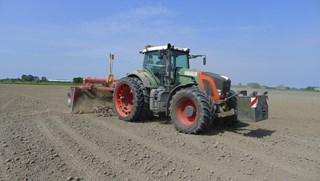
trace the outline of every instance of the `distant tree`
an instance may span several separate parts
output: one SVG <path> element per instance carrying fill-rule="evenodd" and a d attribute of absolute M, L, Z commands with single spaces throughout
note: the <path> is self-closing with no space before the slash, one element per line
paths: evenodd
<path fill-rule="evenodd" d="M 34 76 L 32 75 L 27 75 L 27 80 L 25 80 L 29 82 L 34 81 Z"/>
<path fill-rule="evenodd" d="M 21 81 L 21 79 L 19 78 L 7 78 L 5 79 L 0 79 L 0 82 L 14 82 Z"/>
<path fill-rule="evenodd" d="M 42 77 L 41 78 L 41 82 L 47 82 L 49 80 L 44 76 Z"/>
<path fill-rule="evenodd" d="M 38 76 L 28 75 L 23 74 L 21 77 L 21 81 L 29 82 L 36 81 L 40 81 L 40 78 Z"/>
<path fill-rule="evenodd" d="M 83 79 L 82 77 L 77 77 L 73 78 L 73 83 L 82 83 Z"/>
<path fill-rule="evenodd" d="M 311 86 L 309 86 L 305 89 L 308 90 L 315 90 L 315 87 Z"/>
<path fill-rule="evenodd" d="M 27 81 L 28 78 L 27 75 L 23 74 L 21 77 L 22 82 L 23 81 Z"/>
<path fill-rule="evenodd" d="M 33 76 L 33 81 L 40 81 L 40 78 L 37 76 Z"/>

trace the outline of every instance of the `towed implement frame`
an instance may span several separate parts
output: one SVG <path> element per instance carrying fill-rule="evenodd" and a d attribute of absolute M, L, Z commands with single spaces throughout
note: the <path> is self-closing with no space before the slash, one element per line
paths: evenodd
<path fill-rule="evenodd" d="M 111 109 L 108 108 L 112 108 L 112 98 L 115 84 L 118 80 L 114 80 L 114 77 L 112 73 L 112 62 L 114 59 L 114 54 L 110 53 L 109 58 L 109 63 L 110 71 L 107 78 L 83 78 L 82 86 L 71 86 L 67 94 L 67 104 L 71 109 L 71 113 L 88 113 L 92 112 L 98 108 L 101 110 L 101 107 L 105 107 L 107 111 Z"/>

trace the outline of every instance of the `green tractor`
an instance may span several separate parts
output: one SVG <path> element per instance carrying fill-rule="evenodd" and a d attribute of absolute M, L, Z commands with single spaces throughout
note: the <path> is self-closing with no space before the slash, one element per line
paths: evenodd
<path fill-rule="evenodd" d="M 206 55 L 191 55 L 189 48 L 177 48 L 169 44 L 165 46 L 146 46 L 144 50 L 140 52 L 144 57 L 143 66 L 141 70 L 134 71 L 116 82 L 113 94 L 113 104 L 115 114 L 122 120 L 133 122 L 145 120 L 160 115 L 170 116 L 175 128 L 180 132 L 191 134 L 200 134 L 210 129 L 214 122 L 223 120 L 226 125 L 231 126 L 237 124 L 237 96 L 234 92 L 230 90 L 231 80 L 224 76 L 209 72 L 200 71 L 190 68 L 190 59 L 202 57 L 204 66 L 206 63 Z"/>

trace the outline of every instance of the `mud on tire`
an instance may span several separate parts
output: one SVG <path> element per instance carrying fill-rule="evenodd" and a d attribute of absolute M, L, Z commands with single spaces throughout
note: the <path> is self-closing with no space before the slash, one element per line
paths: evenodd
<path fill-rule="evenodd" d="M 178 91 L 173 97 L 170 103 L 170 113 L 171 119 L 176 129 L 181 132 L 191 134 L 198 134 L 202 133 L 206 131 L 212 127 L 212 120 L 214 112 L 212 108 L 211 103 L 209 97 L 199 90 L 198 88 L 190 87 L 191 88 L 186 88 Z"/>

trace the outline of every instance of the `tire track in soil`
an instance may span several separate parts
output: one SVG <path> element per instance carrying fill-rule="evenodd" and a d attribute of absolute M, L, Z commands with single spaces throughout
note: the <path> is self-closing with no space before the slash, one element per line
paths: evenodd
<path fill-rule="evenodd" d="M 11 173 L 7 172 L 7 167 L 5 165 L 6 160 L 3 156 L 4 151 L 3 149 L 5 148 L 0 148 L 0 181 L 5 180 L 9 180 L 10 176 L 10 174 Z M 14 96 L 13 98 L 11 98 L 3 104 L 0 107 L 0 113 L 6 108 L 12 104 L 16 99 Z M 10 94 L 1 94 L 0 96 L 1 102 L 5 100 L 2 99 L 6 98 L 11 97 L 13 96 Z M 0 143 L 2 147 L 2 140 Z"/>
<path fill-rule="evenodd" d="M 0 106 L 0 111 L 6 108 L 12 104 L 17 98 L 13 98 L 11 99 L 5 103 Z"/>
<path fill-rule="evenodd" d="M 291 136 L 283 135 L 272 136 L 271 140 L 263 139 L 265 140 L 260 140 L 253 138 L 242 136 L 243 134 L 232 131 L 226 131 L 225 134 L 225 138 L 229 138 L 227 140 L 230 144 L 234 144 L 236 142 L 241 143 L 239 142 L 244 142 L 248 143 L 249 142 L 251 147 L 252 146 L 257 147 L 257 149 L 260 149 L 259 152 L 263 152 L 266 151 L 265 148 L 272 148 L 272 151 L 276 152 L 277 155 L 281 155 L 284 151 L 292 155 L 302 155 L 306 153 L 308 151 L 310 154 L 310 149 L 303 147 L 296 142 L 293 142 L 290 137 Z M 281 140 L 285 140 L 286 145 L 285 146 L 281 146 Z M 294 147 L 294 149 L 289 148 L 285 150 L 285 147 Z M 315 157 L 315 161 L 319 162 L 320 160 L 316 158 Z M 317 152 L 312 154 L 317 155 Z M 277 142 L 272 141 L 272 140 L 276 140 Z M 314 141 L 313 144 L 317 144 Z M 315 149 L 317 148 L 313 147 L 311 148 Z M 292 143 L 287 144 L 289 143 L 287 142 L 292 142 Z M 230 143 L 229 139 L 230 140 L 232 141 Z M 310 145 L 308 144 L 308 146 L 312 146 Z M 238 136 L 240 135 L 241 137 Z"/>
<path fill-rule="evenodd" d="M 48 99 L 44 99 L 35 95 L 28 95 L 20 93 L 16 93 L 14 94 L 8 93 L 10 94 L 1 95 L 0 98 L 5 97 L 5 95 L 10 95 L 8 96 L 15 97 L 11 99 L 6 103 L 2 105 L 0 105 L 0 110 L 3 109 L 4 109 L 14 102 L 14 101 L 18 100 L 22 98 L 26 100 L 36 101 L 40 101 L 41 102 L 45 105 L 49 107 L 51 107 L 51 109 L 59 111 L 59 112 L 70 113 L 70 112 L 69 108 L 67 111 L 64 107 L 66 105 L 64 104 L 60 101 L 53 97 L 45 97 Z"/>
<path fill-rule="evenodd" d="M 12 96 L 12 94 L 10 93 L 4 93 L 0 94 L 0 99 L 7 98 L 8 96 Z"/>
<path fill-rule="evenodd" d="M 202 171 L 206 170 L 208 174 L 214 170 L 216 174 L 217 173 L 221 174 L 221 177 L 228 177 L 232 176 L 232 173 L 227 169 L 220 167 L 215 167 L 213 160 L 209 160 L 203 159 L 200 158 L 195 155 L 191 155 L 185 154 L 185 150 L 176 148 L 173 149 L 166 146 L 159 142 L 155 143 L 154 141 L 150 140 L 136 134 L 135 131 L 130 128 L 122 129 L 112 121 L 108 121 L 108 122 L 97 119 L 94 118 L 89 115 L 84 115 L 84 117 L 85 117 L 95 124 L 101 126 L 105 127 L 117 135 L 128 138 L 132 138 L 134 141 L 146 146 L 156 152 L 160 152 L 168 157 L 172 157 L 185 162 L 188 162 L 188 165 L 194 165 L 191 167 L 195 168 L 199 167 Z M 237 179 L 242 179 L 244 180 L 248 178 L 244 175 L 237 175 Z M 102 132 L 103 136 L 108 136 L 108 134 L 107 133 L 103 133 Z"/>
<path fill-rule="evenodd" d="M 270 148 L 266 149 L 259 146 L 257 141 L 249 138 L 244 139 L 250 142 L 250 149 L 246 149 L 246 147 L 241 147 L 235 146 L 233 145 L 237 145 L 240 141 L 239 137 L 235 136 L 236 133 L 229 133 L 231 134 L 226 134 L 226 137 L 217 137 L 216 139 L 220 142 L 225 144 L 233 150 L 236 150 L 240 152 L 247 153 L 259 160 L 263 162 L 262 163 L 270 168 L 283 171 L 289 173 L 288 175 L 295 176 L 299 176 L 301 180 L 302 178 L 303 180 L 306 176 L 310 179 L 314 179 L 311 177 L 312 173 L 305 174 L 307 173 L 304 173 L 309 171 L 307 169 L 302 172 L 301 167 L 297 167 L 294 165 L 287 162 L 289 161 L 284 160 L 284 161 L 279 159 L 278 157 L 274 157 L 273 154 L 277 155 L 281 155 L 281 150 L 270 149 Z M 276 151 L 279 153 L 274 153 L 274 151 Z M 252 145 L 252 143 L 256 144 L 257 145 Z M 269 150 L 272 154 L 268 153 Z M 251 148 L 255 148 L 252 151 Z M 288 152 L 286 149 L 284 152 Z M 274 170 L 273 173 L 275 172 Z"/>
<path fill-rule="evenodd" d="M 320 137 L 317 138 L 313 136 L 311 138 L 310 136 L 306 134 L 302 134 L 296 133 L 297 134 L 289 133 L 285 133 L 287 134 L 278 135 L 278 140 L 284 140 L 288 143 L 289 141 L 290 145 L 294 145 L 301 146 L 301 143 L 303 143 L 309 147 L 310 147 L 319 151 L 320 149 L 319 147 Z"/>
<path fill-rule="evenodd" d="M 312 157 L 314 161 L 319 162 L 320 162 L 320 158 L 317 158 L 318 155 L 320 150 L 318 146 L 319 146 L 320 139 L 311 138 L 307 138 L 306 134 L 298 138 L 294 136 L 285 133 L 285 134 L 282 133 L 281 135 L 277 135 L 272 139 L 277 141 L 276 144 L 273 140 L 274 145 L 274 149 L 275 147 L 279 152 L 280 153 L 283 149 L 287 149 L 285 151 L 290 153 L 291 154 L 296 156 L 301 155 L 303 155 L 307 157 Z M 304 137 L 304 138 L 301 137 L 305 136 Z M 286 144 L 284 145 L 281 144 Z"/>
<path fill-rule="evenodd" d="M 223 157 L 216 159 L 218 157 L 225 154 L 225 147 L 224 151 L 219 149 L 211 150 L 217 156 L 213 156 L 204 152 L 202 148 L 204 147 L 202 141 L 199 141 L 199 137 L 200 138 L 209 142 L 205 136 L 198 135 L 178 134 L 182 142 L 185 143 L 184 148 L 177 145 L 173 142 L 169 142 L 173 139 L 166 140 L 164 139 L 168 139 L 164 136 L 161 140 L 163 141 L 155 143 L 152 141 L 143 137 L 143 135 L 138 135 L 134 129 L 127 127 L 125 131 L 113 122 L 101 122 L 104 126 L 111 129 L 115 132 L 121 132 L 129 137 L 132 137 L 137 140 L 141 140 L 142 144 L 147 143 L 148 146 L 155 150 L 159 150 L 165 154 L 172 155 L 177 158 L 181 160 L 187 161 L 190 165 L 194 165 L 194 168 L 201 166 L 201 170 L 213 171 L 221 176 L 220 178 L 228 179 L 236 178 L 242 180 L 252 179 L 252 175 L 246 175 L 238 173 L 237 174 L 237 170 L 230 171 L 230 164 L 237 165 L 240 161 L 237 162 L 233 160 L 232 163 L 224 162 L 229 159 Z M 160 137 L 166 134 L 167 128 L 161 135 L 152 138 Z M 144 130 L 138 133 L 149 135 Z M 154 130 L 158 132 L 161 132 L 161 130 Z M 187 150 L 191 150 L 191 154 Z M 234 155 L 232 155 L 232 156 L 234 160 Z M 170 131 L 175 131 L 174 129 Z M 171 133 L 167 133 L 170 135 Z M 161 142 L 164 141 L 165 143 Z"/>
<path fill-rule="evenodd" d="M 0 156 L 0 181 L 5 180 L 9 180 L 10 175 L 7 171 L 4 162 L 5 164 L 5 158 L 1 155 Z M 0 152 L 0 154 L 2 154 L 2 152 Z"/>
<path fill-rule="evenodd" d="M 66 160 L 66 163 L 70 168 L 75 169 L 79 172 L 77 173 L 83 173 L 87 180 L 88 179 L 99 179 L 103 178 L 102 176 L 98 177 L 97 178 L 97 173 L 91 172 L 84 162 L 82 162 L 76 159 L 74 155 L 76 154 L 65 144 L 63 140 L 52 131 L 47 126 L 42 118 L 38 119 L 35 119 L 36 122 L 39 129 L 45 137 L 47 137 L 50 142 L 49 143 L 49 144 L 53 144 L 57 149 L 59 154 L 59 156 L 61 156 L 63 160 Z M 51 118 L 53 117 L 49 117 L 49 119 Z"/>
<path fill-rule="evenodd" d="M 144 174 L 142 175 L 136 172 L 130 168 L 126 167 L 119 161 L 115 159 L 115 156 L 110 154 L 110 153 L 102 151 L 96 144 L 87 139 L 83 137 L 79 134 L 77 133 L 71 128 L 67 125 L 57 116 L 54 116 L 50 118 L 52 118 L 52 122 L 58 126 L 76 142 L 80 145 L 84 147 L 85 149 L 89 150 L 90 153 L 98 157 L 106 163 L 110 164 L 109 166 L 114 169 L 119 168 L 118 170 L 123 171 L 122 175 L 124 174 L 134 180 L 146 180 L 147 178 Z"/>
<path fill-rule="evenodd" d="M 35 107 L 35 105 L 38 105 L 44 101 L 40 101 L 35 103 L 33 102 L 38 99 L 34 98 L 28 97 L 27 96 L 19 95 L 8 94 L 9 96 L 9 100 L 4 103 L 5 104 L 0 105 L 0 118 L 3 117 L 8 117 L 13 115 L 15 116 L 22 117 L 26 117 L 35 116 L 38 114 L 42 114 L 46 112 L 49 112 L 49 108 L 46 106 L 44 107 Z M 5 110 L 3 115 L 1 111 L 1 110 Z M 46 109 L 42 109 L 45 108 L 46 107 Z"/>
<path fill-rule="evenodd" d="M 276 158 L 271 155 L 270 156 L 263 152 L 268 151 L 258 146 L 259 151 L 254 151 L 247 149 L 238 147 L 233 145 L 238 145 L 240 138 L 234 135 L 239 135 L 235 133 L 231 133 L 226 137 L 216 137 L 216 141 L 217 140 L 231 150 L 236 153 L 242 153 L 243 156 L 248 153 L 256 159 L 256 160 L 261 161 L 262 165 L 260 163 L 259 166 L 271 170 L 273 174 L 277 173 L 275 176 L 276 179 L 278 174 L 283 175 L 289 176 L 293 179 L 300 178 L 302 179 L 305 178 L 313 179 L 311 170 L 309 174 L 301 173 L 302 166 L 296 167 L 285 160 L 280 162 L 279 158 Z M 108 122 L 100 121 L 91 117 L 88 115 L 83 115 L 92 121 L 96 122 L 96 124 L 100 124 L 116 133 L 121 133 L 120 136 L 123 135 L 135 139 L 136 141 L 146 145 L 154 150 L 157 150 L 168 155 L 168 156 L 173 155 L 181 160 L 187 161 L 196 166 L 202 165 L 204 167 L 200 169 L 206 169 L 210 168 L 225 176 L 233 175 L 229 172 L 226 172 L 226 170 L 231 171 L 220 167 L 218 169 L 211 166 L 213 162 L 209 162 L 209 160 L 201 159 L 195 155 L 191 156 L 186 154 L 180 154 L 184 153 L 183 150 L 179 150 L 175 151 L 168 148 L 160 143 L 155 144 L 155 143 L 136 134 L 134 130 L 130 128 L 122 129 L 112 121 Z M 199 140 L 194 137 L 189 137 L 189 135 L 182 135 L 184 136 L 188 136 L 188 143 L 192 144 L 196 147 L 200 146 L 196 144 Z M 249 138 L 244 138 L 259 145 L 257 140 Z M 244 163 L 240 162 L 240 158 L 238 158 L 239 161 L 234 163 Z M 262 143 L 262 145 L 269 145 L 266 143 Z M 238 174 L 236 178 L 241 178 Z M 281 153 L 280 149 L 277 154 Z M 251 167 L 255 167 L 255 165 L 251 165 Z M 260 170 L 255 171 L 260 173 Z M 179 155 L 175 154 L 179 152 Z M 268 175 L 272 177 L 274 175 Z M 282 174 L 285 172 L 287 174 Z M 261 172 L 264 173 L 264 171 Z"/>
<path fill-rule="evenodd" d="M 51 114 L 59 114 L 56 108 L 51 105 L 48 105 L 42 100 L 34 97 L 19 95 L 12 99 L 11 99 L 4 104 L 0 107 L 4 109 L 13 103 L 17 100 L 22 101 L 17 98 L 20 98 L 24 100 L 24 106 L 20 104 L 16 113 L 22 117 L 26 120 L 30 120 L 38 126 L 37 128 L 43 136 L 45 136 L 49 141 L 45 140 L 46 144 L 54 146 L 59 154 L 64 161 L 62 162 L 71 168 L 71 171 L 74 171 L 75 168 L 78 173 L 83 173 L 87 180 L 93 179 L 102 180 L 106 178 L 106 176 L 95 172 L 90 170 L 82 160 L 82 162 L 75 158 L 74 155 L 78 155 L 68 147 L 54 132 L 55 131 L 50 131 L 49 126 L 46 126 L 43 116 L 47 116 Z M 46 105 L 44 110 L 40 109 L 36 109 L 28 110 L 22 109 L 23 107 L 34 107 L 33 101 L 40 101 L 35 104 L 42 104 Z M 5 167 L 2 168 L 2 163 L 0 169 L 5 171 Z M 5 163 L 3 158 L 1 162 Z M 6 181 L 10 179 L 5 178 Z M 0 162 L 1 160 L 1 154 L 0 156 Z"/>
<path fill-rule="evenodd" d="M 254 156 L 254 159 L 263 162 L 258 166 L 262 166 L 268 169 L 273 169 L 272 173 L 279 173 L 280 175 L 287 171 L 288 175 L 295 175 L 301 178 L 308 177 L 311 179 L 315 176 L 312 176 L 316 171 L 318 164 L 317 151 L 313 151 L 313 155 L 308 148 L 303 149 L 298 141 L 294 144 L 288 144 L 289 148 L 287 149 L 279 144 L 273 145 L 269 142 L 264 142 L 260 140 L 253 138 L 243 136 L 243 134 L 231 131 L 225 130 L 222 137 L 218 136 L 214 137 L 215 140 L 225 145 L 230 150 L 235 153 L 241 153 L 240 156 L 244 156 L 249 153 L 249 155 Z M 186 139 L 191 140 L 188 142 L 196 147 L 204 146 L 199 141 L 199 137 L 194 137 L 189 135 L 179 134 Z M 168 133 L 171 130 L 160 128 L 160 132 Z M 310 154 L 314 156 L 307 157 L 302 161 L 303 157 L 307 154 Z M 207 142 L 212 138 L 205 137 L 202 139 Z M 247 144 L 249 141 L 250 145 L 243 146 L 243 144 L 238 144 L 241 142 Z M 273 137 L 271 138 L 279 141 L 280 143 L 278 136 Z M 295 161 L 299 161 L 301 163 L 299 165 L 295 165 Z M 281 159 L 284 154 L 286 157 L 290 156 L 289 158 Z M 313 165 L 311 169 L 305 169 Z M 295 160 L 301 156 L 300 160 Z M 293 152 L 290 148 L 294 147 Z M 279 157 L 274 157 L 273 155 L 277 155 Z M 234 158 L 240 161 L 240 158 Z M 305 172 L 301 172 L 302 169 Z M 241 164 L 244 162 L 240 162 Z M 308 174 L 304 173 L 307 172 Z"/>
<path fill-rule="evenodd" d="M 193 180 L 205 180 L 217 176 L 217 179 L 223 179 L 217 175 L 219 174 L 213 174 L 212 170 L 204 169 L 189 163 L 187 161 L 179 159 L 172 155 L 165 153 L 158 149 L 154 149 L 147 146 L 142 142 L 127 136 L 120 133 L 117 133 L 100 124 L 101 120 L 97 120 L 97 124 L 84 115 L 76 117 L 76 122 L 71 116 L 63 118 L 68 122 L 67 124 L 74 129 L 80 130 L 81 134 L 96 142 L 96 144 L 113 154 L 120 160 L 126 160 L 122 163 L 129 164 L 137 172 L 143 173 L 147 174 L 149 178 L 159 180 L 180 180 L 187 180 L 191 178 Z M 94 129 L 94 132 L 90 131 Z M 177 153 L 180 154 L 181 151 Z"/>

